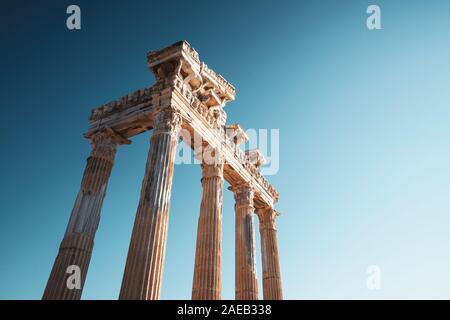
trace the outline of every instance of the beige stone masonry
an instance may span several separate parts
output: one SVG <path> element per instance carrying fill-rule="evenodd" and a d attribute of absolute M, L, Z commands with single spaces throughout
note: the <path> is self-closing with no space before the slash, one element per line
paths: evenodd
<path fill-rule="evenodd" d="M 233 86 L 201 60 L 197 52 L 185 41 L 181 41 L 161 50 L 147 53 L 148 66 L 155 76 L 156 81 L 152 86 L 137 90 L 122 97 L 93 109 L 89 119 L 89 128 L 85 135 L 92 145 L 92 150 L 87 162 L 80 189 L 46 287 L 42 299 L 80 299 L 93 248 L 95 235 L 100 219 L 100 213 L 118 145 L 130 143 L 129 139 L 138 134 L 152 130 L 148 155 L 125 267 L 119 298 L 130 300 L 152 300 L 160 298 L 161 293 L 168 228 L 172 183 L 176 150 L 181 135 L 185 143 L 196 152 L 205 155 L 207 150 L 212 150 L 215 157 L 213 162 L 202 159 L 202 194 L 198 224 L 192 294 L 192 300 L 216 300 L 222 298 L 222 210 L 224 181 L 228 182 L 235 198 L 235 243 L 236 247 L 235 276 L 235 299 L 258 299 L 253 217 L 255 212 L 259 216 L 261 239 L 264 299 L 282 299 L 280 267 L 276 235 L 274 206 L 280 195 L 261 173 L 260 168 L 264 163 L 264 157 L 259 150 L 242 151 L 241 146 L 249 138 L 239 124 L 227 124 L 226 104 L 235 99 L 236 92 Z M 67 283 L 70 275 L 67 269 L 73 265 L 80 269 L 81 287 L 73 290 Z M 191 137 L 201 137 L 201 146 L 197 146 L 193 138 L 184 138 L 188 132 Z"/>

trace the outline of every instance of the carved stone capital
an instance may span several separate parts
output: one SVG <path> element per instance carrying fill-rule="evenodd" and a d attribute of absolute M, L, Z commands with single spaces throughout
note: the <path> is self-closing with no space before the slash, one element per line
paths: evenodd
<path fill-rule="evenodd" d="M 206 159 L 204 155 L 202 159 L 203 160 L 201 165 L 202 169 L 202 180 L 205 179 L 216 177 L 223 179 L 224 162 L 221 154 L 219 154 L 217 150 L 214 150 L 211 155 L 211 157 L 207 157 Z"/>
<path fill-rule="evenodd" d="M 228 189 L 234 193 L 235 202 L 235 206 L 238 207 L 249 207 L 253 212 L 254 204 L 254 195 L 255 197 L 254 189 L 249 185 L 245 184 L 241 184 L 241 185 L 230 186 Z"/>
<path fill-rule="evenodd" d="M 117 148 L 118 145 L 125 144 L 130 144 L 131 142 L 113 131 L 112 129 L 108 128 L 96 132 L 90 136 L 88 138 L 92 146 L 91 157 L 100 158 L 104 159 L 111 162 L 114 162 L 114 159 Z"/>
<path fill-rule="evenodd" d="M 182 118 L 181 114 L 177 111 L 171 108 L 162 109 L 156 116 L 154 123 L 154 135 L 159 134 L 171 134 L 174 138 L 178 138 L 179 132 L 181 128 Z"/>
<path fill-rule="evenodd" d="M 203 173 L 203 178 L 218 176 L 223 179 L 224 156 L 221 149 L 214 148 L 208 145 L 202 147 L 201 157 Z"/>
<path fill-rule="evenodd" d="M 214 164 L 212 165 L 202 164 L 202 179 L 204 179 L 216 177 L 223 179 L 223 163 L 219 164 Z"/>
<path fill-rule="evenodd" d="M 257 208 L 256 210 L 256 214 L 258 215 L 260 223 L 260 229 L 271 229 L 276 230 L 276 220 L 275 222 L 276 217 L 280 215 L 277 211 L 270 207 L 264 207 L 262 208 Z"/>

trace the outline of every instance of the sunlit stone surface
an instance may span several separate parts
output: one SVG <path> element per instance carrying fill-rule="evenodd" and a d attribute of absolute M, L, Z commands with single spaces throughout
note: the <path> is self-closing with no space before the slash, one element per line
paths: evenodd
<path fill-rule="evenodd" d="M 88 268 L 101 209 L 118 144 L 129 143 L 130 137 L 153 129 L 144 177 L 120 293 L 120 299 L 148 300 L 160 298 L 164 265 L 175 152 L 182 128 L 193 136 L 200 136 L 202 140 L 201 148 L 214 150 L 220 160 L 212 163 L 204 158 L 202 164 L 203 178 L 192 294 L 193 299 L 221 299 L 222 253 L 222 216 L 223 184 L 226 179 L 235 196 L 236 234 L 236 299 L 258 299 L 255 254 L 253 215 L 255 211 L 260 221 L 261 242 L 263 262 L 263 283 L 264 299 L 281 299 L 282 295 L 278 248 L 276 237 L 274 205 L 280 196 L 259 171 L 265 159 L 258 150 L 243 151 L 238 147 L 249 138 L 238 124 L 227 124 L 224 106 L 235 98 L 235 88 L 200 60 L 198 53 L 185 41 L 180 41 L 162 50 L 149 52 L 147 56 L 148 66 L 155 76 L 157 82 L 150 87 L 137 90 L 116 100 L 93 109 L 89 120 L 90 124 L 86 137 L 91 141 L 93 148 L 86 167 L 81 187 L 42 299 L 80 299 Z M 70 264 L 78 266 L 81 271 L 81 289 L 71 289 L 67 288 L 67 268 Z M 191 148 L 196 149 L 193 139 L 183 139 Z"/>

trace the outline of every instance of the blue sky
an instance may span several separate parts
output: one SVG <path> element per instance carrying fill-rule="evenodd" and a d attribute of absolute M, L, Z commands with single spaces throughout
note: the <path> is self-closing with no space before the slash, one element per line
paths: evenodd
<path fill-rule="evenodd" d="M 450 195 L 450 40 L 450 1 L 363 1 L 172 1 L 166 4 L 159 1 L 6 1 L 1 4 L 0 96 L 1 100 L 0 215 L 0 299 L 40 299 L 77 194 L 90 145 L 82 137 L 92 108 L 136 89 L 151 85 L 155 79 L 147 69 L 145 55 L 148 50 L 162 48 L 181 39 L 189 41 L 208 65 L 236 86 L 237 99 L 226 106 L 229 122 L 238 122 L 245 128 L 280 129 L 280 171 L 267 179 L 280 191 L 278 230 L 284 296 L 289 299 L 334 298 L 450 298 Z M 147 133 L 134 137 L 132 145 L 120 147 L 110 181 L 84 292 L 83 299 L 117 299 L 123 272 L 149 144 Z M 163 299 L 189 299 L 191 294 L 197 221 L 201 197 L 200 166 L 184 165 L 175 168 L 169 231 L 162 295 Z M 234 299 L 234 199 L 229 191 L 224 194 L 223 247 L 223 298 Z M 66 7 L 78 3 L 82 12 L 82 31 L 70 31 L 65 28 Z M 382 30 L 370 31 L 366 28 L 366 7 L 371 4 L 379 4 L 382 14 Z M 381 290 L 368 290 L 366 268 L 377 264 L 382 270 Z M 256 232 L 259 281 L 261 287 L 261 269 L 258 232 Z"/>

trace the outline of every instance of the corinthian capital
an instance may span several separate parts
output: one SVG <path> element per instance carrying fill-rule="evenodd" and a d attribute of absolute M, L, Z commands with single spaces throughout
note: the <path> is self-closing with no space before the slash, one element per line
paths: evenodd
<path fill-rule="evenodd" d="M 242 207 L 242 206 L 254 208 L 254 190 L 250 185 L 244 184 L 239 184 L 241 185 L 237 185 L 229 187 L 229 190 L 233 192 L 234 194 L 235 201 L 235 205 L 238 207 Z"/>
<path fill-rule="evenodd" d="M 276 217 L 280 215 L 279 212 L 278 212 L 271 207 L 267 206 L 267 207 L 258 208 L 256 209 L 256 213 L 258 216 L 260 223 L 260 228 L 263 229 L 272 229 L 276 230 L 276 220 L 275 222 Z"/>
<path fill-rule="evenodd" d="M 201 165 L 202 169 L 202 178 L 210 178 L 214 177 L 223 178 L 223 163 L 218 163 L 220 164 L 213 164 L 211 165 L 207 164 L 203 164 Z"/>
<path fill-rule="evenodd" d="M 218 177 L 223 179 L 224 159 L 222 154 L 220 150 L 207 147 L 203 152 L 202 159 L 202 179 L 207 178 Z"/>
<path fill-rule="evenodd" d="M 166 133 L 178 138 L 179 132 L 181 128 L 182 119 L 181 114 L 177 111 L 171 108 L 162 109 L 156 116 L 154 123 L 154 134 Z"/>
<path fill-rule="evenodd" d="M 88 137 L 89 140 L 92 146 L 91 157 L 102 158 L 111 162 L 113 162 L 116 151 L 118 145 L 125 144 L 130 144 L 131 142 L 113 131 L 111 128 L 106 128 L 96 132 Z"/>

